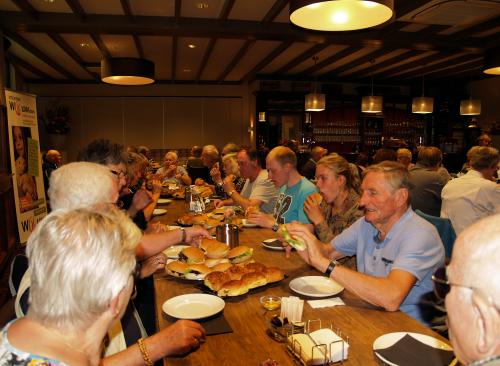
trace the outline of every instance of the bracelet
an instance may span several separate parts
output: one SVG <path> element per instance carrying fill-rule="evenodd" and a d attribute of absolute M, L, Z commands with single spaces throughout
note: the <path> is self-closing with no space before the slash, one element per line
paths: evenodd
<path fill-rule="evenodd" d="M 146 366 L 153 366 L 153 363 L 150 357 L 147 349 L 145 344 L 144 343 L 144 339 L 142 338 L 140 338 L 137 343 L 138 343 L 139 349 L 142 355 L 144 362 Z"/>
<path fill-rule="evenodd" d="M 334 269 L 338 263 L 335 259 L 331 261 L 328 266 L 324 273 L 328 276 L 330 276 Z"/>
<path fill-rule="evenodd" d="M 187 234 L 185 229 L 184 228 L 180 228 L 182 234 L 181 235 L 181 239 L 180 241 L 181 243 L 185 242 Z"/>

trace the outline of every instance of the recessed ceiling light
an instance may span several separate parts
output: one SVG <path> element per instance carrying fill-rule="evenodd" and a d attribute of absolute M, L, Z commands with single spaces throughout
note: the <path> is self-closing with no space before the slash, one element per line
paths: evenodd
<path fill-rule="evenodd" d="M 42 0 L 46 3 L 53 3 L 56 1 L 54 0 Z"/>
<path fill-rule="evenodd" d="M 196 45 L 192 44 L 188 44 L 188 47 L 192 49 L 196 48 Z"/>
<path fill-rule="evenodd" d="M 198 2 L 197 4 L 196 2 L 196 7 L 199 9 L 206 9 L 210 6 L 206 3 L 202 2 Z"/>
<path fill-rule="evenodd" d="M 82 42 L 81 44 L 80 42 L 80 47 L 90 47 L 90 45 L 91 44 Z"/>

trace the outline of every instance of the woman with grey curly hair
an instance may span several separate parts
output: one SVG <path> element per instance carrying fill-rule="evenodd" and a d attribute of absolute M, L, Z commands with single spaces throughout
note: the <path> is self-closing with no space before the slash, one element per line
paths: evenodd
<path fill-rule="evenodd" d="M 0 364 L 31 365 L 98 365 L 101 358 L 102 344 L 109 327 L 123 315 L 133 289 L 133 276 L 136 267 L 135 248 L 141 237 L 141 231 L 118 209 L 106 205 L 98 208 L 81 208 L 74 210 L 56 210 L 39 223 L 28 240 L 27 253 L 31 270 L 30 308 L 26 316 L 10 323 L 3 329 L 0 339 Z"/>

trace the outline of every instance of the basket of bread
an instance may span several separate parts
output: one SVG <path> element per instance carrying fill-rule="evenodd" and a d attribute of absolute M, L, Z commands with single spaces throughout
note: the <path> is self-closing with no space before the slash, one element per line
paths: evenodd
<path fill-rule="evenodd" d="M 252 260 L 253 249 L 246 246 L 239 246 L 231 249 L 225 244 L 213 239 L 204 239 L 200 248 L 188 247 L 179 252 L 179 260 L 168 262 L 165 269 L 169 275 L 190 280 L 203 280 L 204 285 L 211 291 L 221 297 L 232 296 L 238 296 L 246 293 L 251 289 L 280 281 L 285 277 L 281 269 L 274 267 L 268 267 Z"/>

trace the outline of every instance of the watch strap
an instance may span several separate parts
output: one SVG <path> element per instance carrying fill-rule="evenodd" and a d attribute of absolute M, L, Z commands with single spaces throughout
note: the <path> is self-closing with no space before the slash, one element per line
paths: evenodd
<path fill-rule="evenodd" d="M 324 275 L 330 276 L 334 269 L 338 264 L 338 263 L 335 259 L 331 261 L 328 266 L 324 273 L 326 274 Z"/>

